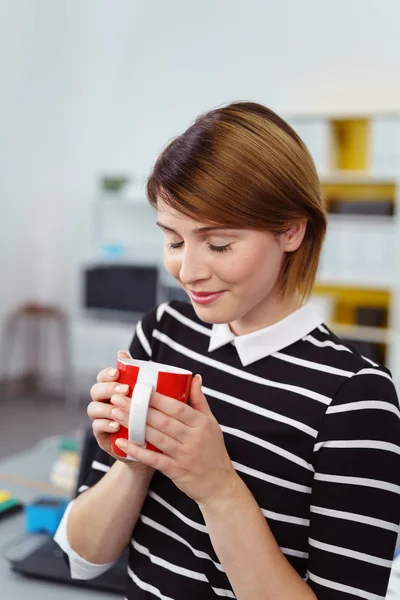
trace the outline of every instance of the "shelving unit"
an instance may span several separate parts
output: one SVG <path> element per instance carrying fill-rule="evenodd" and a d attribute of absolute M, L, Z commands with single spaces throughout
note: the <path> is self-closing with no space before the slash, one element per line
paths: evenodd
<path fill-rule="evenodd" d="M 400 389 L 400 141 L 400 113 L 364 115 L 308 115 L 287 117 L 288 121 L 300 135 L 310 150 L 318 170 L 328 211 L 328 230 L 314 292 L 314 298 L 324 298 L 328 316 L 328 323 L 337 335 L 358 345 L 363 354 L 387 365 L 392 372 L 396 385 Z"/>

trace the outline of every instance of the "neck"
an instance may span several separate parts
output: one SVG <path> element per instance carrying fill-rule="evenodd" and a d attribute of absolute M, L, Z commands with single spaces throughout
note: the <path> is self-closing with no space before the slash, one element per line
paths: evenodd
<path fill-rule="evenodd" d="M 265 299 L 252 309 L 249 313 L 229 324 L 230 328 L 235 335 L 239 336 L 254 332 L 277 323 L 297 310 L 301 307 L 301 303 L 298 297 L 291 298 L 286 300 L 282 300 L 277 297 Z"/>

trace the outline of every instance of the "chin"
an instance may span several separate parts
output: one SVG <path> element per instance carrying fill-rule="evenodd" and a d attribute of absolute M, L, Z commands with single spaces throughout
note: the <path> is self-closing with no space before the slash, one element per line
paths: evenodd
<path fill-rule="evenodd" d="M 211 324 L 222 324 L 229 323 L 233 321 L 237 318 L 231 311 L 228 311 L 222 307 L 215 307 L 204 305 L 206 306 L 198 305 L 192 301 L 191 303 L 196 314 L 203 322 Z"/>

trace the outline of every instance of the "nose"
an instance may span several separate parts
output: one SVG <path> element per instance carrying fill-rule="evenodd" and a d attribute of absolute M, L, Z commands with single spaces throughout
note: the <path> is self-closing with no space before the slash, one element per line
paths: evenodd
<path fill-rule="evenodd" d="M 207 280 L 212 276 L 209 268 L 201 253 L 195 249 L 186 249 L 182 256 L 182 260 L 179 273 L 180 280 L 183 285 L 188 285 L 201 280 Z"/>

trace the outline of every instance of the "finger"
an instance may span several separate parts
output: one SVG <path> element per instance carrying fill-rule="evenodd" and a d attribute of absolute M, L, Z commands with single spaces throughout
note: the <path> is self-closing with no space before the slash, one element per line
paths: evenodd
<path fill-rule="evenodd" d="M 108 404 L 99 402 L 90 402 L 87 408 L 87 414 L 91 420 L 98 419 L 112 419 L 112 406 Z"/>
<path fill-rule="evenodd" d="M 110 382 L 106 383 L 97 383 L 93 385 L 90 391 L 90 395 L 93 401 L 102 402 L 108 402 L 114 393 L 121 394 L 125 394 L 129 391 L 129 386 L 125 384 L 120 384 L 117 382 Z"/>
<path fill-rule="evenodd" d="M 202 390 L 202 378 L 198 373 L 192 380 L 190 394 L 190 405 L 196 410 L 210 417 L 213 417 L 212 413 L 206 398 Z"/>
<path fill-rule="evenodd" d="M 98 373 L 97 378 L 96 377 L 97 382 L 101 382 L 116 381 L 119 376 L 119 370 L 114 367 L 107 367 Z M 128 352 L 120 350 L 117 354 L 118 359 L 128 358 L 127 359 L 133 358 Z"/>
<path fill-rule="evenodd" d="M 176 440 L 150 426 L 146 426 L 145 435 L 146 441 L 169 456 L 173 458 L 177 457 L 178 455 L 182 453 L 182 444 Z"/>
<path fill-rule="evenodd" d="M 185 403 L 161 394 L 157 392 L 153 392 L 150 402 L 150 406 L 189 426 L 195 427 L 199 420 L 199 412 Z"/>
<path fill-rule="evenodd" d="M 119 375 L 119 370 L 114 367 L 107 367 L 99 372 L 96 378 L 97 382 L 102 382 L 115 381 L 118 379 Z"/>
<path fill-rule="evenodd" d="M 131 399 L 130 397 L 119 394 L 113 394 L 110 399 L 110 403 L 112 403 L 115 407 L 119 407 L 124 408 L 128 413 L 129 411 Z"/>
<path fill-rule="evenodd" d="M 160 432 L 176 440 L 182 444 L 187 435 L 187 426 L 181 422 L 176 420 L 156 409 L 149 407 L 147 415 L 147 425 Z"/>
<path fill-rule="evenodd" d="M 119 408 L 112 408 L 111 413 L 111 418 L 122 425 L 123 426 L 129 429 L 129 416 L 126 412 Z"/>
<path fill-rule="evenodd" d="M 93 431 L 96 436 L 100 436 L 105 434 L 109 434 L 118 431 L 120 428 L 120 424 L 108 419 L 95 419 L 92 424 Z"/>
<path fill-rule="evenodd" d="M 124 451 L 128 455 L 140 462 L 154 469 L 167 473 L 171 467 L 173 462 L 172 458 L 164 454 L 143 448 L 132 443 L 122 438 L 118 438 L 116 441 L 116 445 Z"/>

